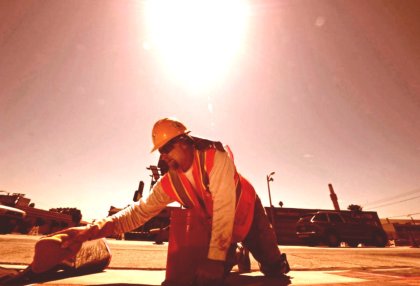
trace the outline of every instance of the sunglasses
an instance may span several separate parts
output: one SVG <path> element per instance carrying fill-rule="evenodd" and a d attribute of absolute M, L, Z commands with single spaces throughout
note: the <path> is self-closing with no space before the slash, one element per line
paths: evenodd
<path fill-rule="evenodd" d="M 192 140 L 187 137 L 188 136 L 180 135 L 178 136 L 173 138 L 165 144 L 165 145 L 158 149 L 161 155 L 162 154 L 167 154 L 173 150 L 175 144 L 179 142 L 185 142 L 188 140 Z"/>
<path fill-rule="evenodd" d="M 172 140 L 170 141 L 160 148 L 158 149 L 161 155 L 162 154 L 167 154 L 172 151 L 173 147 L 174 149 L 174 143 L 175 145 L 176 141 Z"/>

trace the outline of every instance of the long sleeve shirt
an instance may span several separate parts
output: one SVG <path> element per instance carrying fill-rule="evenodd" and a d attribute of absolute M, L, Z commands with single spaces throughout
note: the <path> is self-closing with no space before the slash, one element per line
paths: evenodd
<path fill-rule="evenodd" d="M 209 174 L 209 191 L 211 192 L 213 203 L 213 211 L 211 237 L 209 246 L 208 259 L 224 261 L 226 258 L 226 254 L 231 242 L 235 212 L 235 202 L 236 198 L 234 177 L 235 173 L 235 166 L 227 152 L 216 151 L 215 155 L 213 168 Z M 160 179 L 154 186 L 152 191 L 148 197 L 144 200 L 142 199 L 119 212 L 110 218 L 114 223 L 116 232 L 121 233 L 129 231 L 139 227 L 150 219 L 158 214 L 169 204 L 174 201 L 164 192 Z M 187 173 L 187 177 L 191 182 L 192 186 L 196 186 L 193 180 Z"/>

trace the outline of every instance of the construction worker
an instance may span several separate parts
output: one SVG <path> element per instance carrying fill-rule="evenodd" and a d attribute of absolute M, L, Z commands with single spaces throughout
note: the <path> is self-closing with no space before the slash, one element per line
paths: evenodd
<path fill-rule="evenodd" d="M 210 233 L 207 258 L 195 270 L 195 281 L 197 285 L 219 285 L 234 264 L 230 258 L 235 255 L 237 241 L 241 242 L 252 254 L 259 263 L 260 269 L 266 276 L 283 278 L 290 269 L 285 254 L 281 254 L 277 245 L 276 236 L 262 205 L 251 184 L 241 175 L 237 171 L 229 148 L 225 149 L 221 143 L 191 136 L 189 131 L 184 124 L 173 118 L 165 118 L 156 122 L 152 131 L 153 148 L 151 152 L 158 150 L 161 155 L 160 159 L 166 163 L 168 170 L 153 187 L 152 191 L 146 200 L 142 199 L 112 216 L 85 227 L 77 227 L 68 229 L 61 232 L 67 234 L 69 239 L 65 241 L 63 247 L 82 241 L 95 239 L 113 234 L 127 232 L 137 228 L 159 213 L 170 203 L 177 201 L 188 209 L 193 209 L 204 221 L 208 221 Z"/>

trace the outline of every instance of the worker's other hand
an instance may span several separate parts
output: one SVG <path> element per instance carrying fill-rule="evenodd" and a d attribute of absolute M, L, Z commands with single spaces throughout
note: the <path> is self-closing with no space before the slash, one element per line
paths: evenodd
<path fill-rule="evenodd" d="M 196 271 L 195 284 L 193 285 L 200 286 L 217 286 L 222 284 L 224 272 L 224 261 L 220 261 L 208 259 L 206 259 L 205 262 L 201 263 L 198 267 Z"/>

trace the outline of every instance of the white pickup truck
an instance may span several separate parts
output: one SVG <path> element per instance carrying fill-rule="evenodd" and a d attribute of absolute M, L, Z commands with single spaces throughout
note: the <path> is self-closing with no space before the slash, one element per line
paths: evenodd
<path fill-rule="evenodd" d="M 23 220 L 26 216 L 26 215 L 25 211 L 15 208 L 3 205 L 0 204 L 0 234 L 2 234 L 9 233 L 16 225 L 18 223 Z"/>

